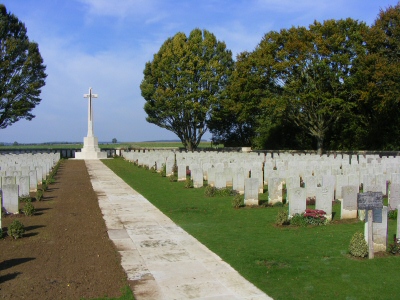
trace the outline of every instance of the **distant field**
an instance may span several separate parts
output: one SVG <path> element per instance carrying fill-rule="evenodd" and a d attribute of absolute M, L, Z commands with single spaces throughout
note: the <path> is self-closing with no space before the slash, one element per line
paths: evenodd
<path fill-rule="evenodd" d="M 159 148 L 180 148 L 184 145 L 180 142 L 135 142 L 119 143 L 99 144 L 100 148 Z M 26 149 L 79 149 L 83 147 L 82 143 L 67 143 L 63 144 L 31 144 L 27 145 L 23 144 L 13 145 L 4 145 L 0 146 L 0 150 L 15 149 L 21 150 Z M 198 148 L 211 148 L 211 142 L 201 142 Z M 224 146 L 219 145 L 219 149 Z"/>

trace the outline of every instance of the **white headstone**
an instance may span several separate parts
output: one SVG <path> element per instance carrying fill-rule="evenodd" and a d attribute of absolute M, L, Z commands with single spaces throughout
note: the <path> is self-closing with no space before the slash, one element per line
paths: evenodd
<path fill-rule="evenodd" d="M 352 186 L 348 185 L 350 186 L 343 186 L 342 189 L 342 198 L 343 196 L 341 203 L 341 219 L 353 219 L 357 218 L 357 195 L 359 191 L 359 190 L 358 186 Z"/>
<path fill-rule="evenodd" d="M 327 220 L 331 220 L 332 218 L 332 202 L 334 195 L 333 187 L 331 186 L 325 186 L 321 187 L 317 187 L 316 192 L 316 203 L 315 207 L 316 209 L 325 211 Z"/>
<path fill-rule="evenodd" d="M 293 188 L 288 190 L 289 208 L 289 216 L 292 216 L 296 214 L 303 214 L 306 209 L 306 200 L 307 196 L 305 188 L 297 187 L 298 188 Z"/>
<path fill-rule="evenodd" d="M 17 213 L 19 212 L 19 208 L 18 203 L 19 205 L 18 192 L 18 185 L 16 184 L 4 184 L 2 187 L 2 198 L 3 206 L 6 210 L 7 211 L 11 213 Z"/>
<path fill-rule="evenodd" d="M 257 178 L 247 178 L 245 179 L 244 198 L 244 203 L 246 206 L 259 205 L 258 188 L 259 182 Z"/>

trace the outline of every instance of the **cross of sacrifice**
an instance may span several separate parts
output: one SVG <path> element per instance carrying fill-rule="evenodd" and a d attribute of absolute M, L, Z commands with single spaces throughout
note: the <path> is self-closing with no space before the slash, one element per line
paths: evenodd
<path fill-rule="evenodd" d="M 97 94 L 93 94 L 92 92 L 92 88 L 90 86 L 89 90 L 89 94 L 84 94 L 84 98 L 88 98 L 88 132 L 87 136 L 94 136 L 93 129 L 93 111 L 92 102 L 92 98 L 97 98 L 98 96 Z"/>

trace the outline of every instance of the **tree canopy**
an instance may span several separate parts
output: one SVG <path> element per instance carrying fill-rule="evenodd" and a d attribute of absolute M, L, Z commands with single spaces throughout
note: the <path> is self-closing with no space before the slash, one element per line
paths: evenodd
<path fill-rule="evenodd" d="M 336 21 L 331 19 L 322 23 L 315 21 L 309 28 L 301 27 L 294 27 L 277 32 L 273 31 L 266 34 L 255 50 L 251 53 L 243 53 L 238 58 L 229 87 L 229 103 L 225 110 L 232 112 L 231 116 L 236 116 L 234 124 L 246 124 L 251 130 L 249 136 L 253 138 L 253 146 L 261 133 L 274 136 L 273 131 L 277 129 L 284 133 L 289 131 L 293 133 L 293 127 L 289 123 L 294 124 L 316 140 L 318 150 L 321 152 L 326 134 L 339 119 L 347 117 L 356 104 L 356 96 L 352 91 L 354 84 L 352 73 L 354 61 L 366 53 L 363 36 L 367 30 L 367 25 L 350 19 Z M 240 137 L 241 132 L 230 132 Z"/>
<path fill-rule="evenodd" d="M 155 54 L 152 61 L 147 63 L 144 70 L 144 78 L 140 86 L 142 95 L 146 101 L 144 108 L 147 114 L 147 121 L 174 132 L 180 139 L 185 147 L 189 150 L 195 149 L 200 142 L 202 137 L 207 130 L 207 126 L 213 107 L 218 105 L 219 101 L 224 97 L 226 86 L 234 64 L 231 51 L 227 50 L 225 43 L 218 41 L 213 34 L 205 30 L 195 29 L 187 36 L 183 33 L 178 33 L 173 37 L 166 40 L 161 47 L 159 52 Z"/>
<path fill-rule="evenodd" d="M 214 36 L 206 31 L 194 30 L 188 38 L 181 32 L 165 42 L 152 61 L 146 64 L 145 77 L 141 86 L 143 96 L 146 100 L 145 109 L 148 114 L 148 121 L 175 132 L 189 150 L 195 148 L 206 130 L 210 130 L 213 142 L 230 146 L 249 146 L 259 149 L 316 149 L 321 154 L 325 147 L 330 150 L 392 150 L 400 148 L 400 119 L 397 114 L 400 109 L 400 25 L 400 3 L 379 12 L 377 19 L 370 28 L 363 22 L 351 19 L 316 21 L 307 27 L 294 27 L 268 32 L 252 52 L 239 53 L 234 63 L 224 43 L 217 42 Z"/>
<path fill-rule="evenodd" d="M 25 26 L 15 15 L 8 13 L 5 6 L 0 4 L 0 103 L 0 128 L 6 128 L 21 119 L 31 120 L 34 116 L 31 112 L 33 108 L 41 102 L 40 97 L 41 89 L 45 84 L 45 68 L 37 43 L 30 42 L 27 34 L 27 30 Z"/>

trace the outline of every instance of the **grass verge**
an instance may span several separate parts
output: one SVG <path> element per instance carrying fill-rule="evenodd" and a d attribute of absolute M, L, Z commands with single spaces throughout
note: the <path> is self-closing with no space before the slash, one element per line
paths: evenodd
<path fill-rule="evenodd" d="M 166 178 L 151 172 L 118 158 L 118 159 L 102 161 L 125 181 L 184 229 L 213 251 L 255 285 L 275 299 L 395 299 L 400 293 L 398 282 L 398 270 L 400 266 L 400 257 L 383 254 L 372 260 L 364 259 L 355 259 L 349 256 L 348 248 L 351 237 L 356 231 L 363 232 L 363 222 L 343 222 L 336 220 L 327 226 L 307 227 L 278 227 L 274 225 L 279 208 L 273 207 L 232 209 L 232 197 L 218 197 L 208 198 L 204 196 L 204 188 L 196 189 L 185 189 L 183 182 L 171 182 Z M 390 219 L 389 224 L 389 241 L 395 231 L 396 223 Z M 336 204 L 334 208 L 337 217 L 340 209 Z"/>

